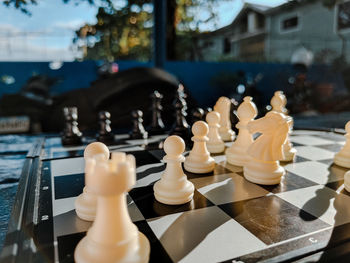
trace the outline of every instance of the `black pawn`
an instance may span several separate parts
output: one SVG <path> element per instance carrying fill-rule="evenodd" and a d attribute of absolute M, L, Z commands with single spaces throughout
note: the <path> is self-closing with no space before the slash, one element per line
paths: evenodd
<path fill-rule="evenodd" d="M 111 122 L 110 120 L 111 116 L 109 112 L 105 111 L 100 111 L 98 116 L 99 122 L 99 131 L 97 136 L 97 140 L 101 142 L 106 144 L 110 144 L 114 142 L 114 135 L 111 129 L 111 125 L 110 127 Z"/>
<path fill-rule="evenodd" d="M 152 114 L 152 120 L 151 125 L 148 131 L 148 132 L 150 135 L 154 135 L 163 134 L 164 132 L 164 124 L 161 118 L 161 112 L 163 108 L 162 109 L 161 101 L 163 97 L 164 96 L 157 91 L 155 91 L 151 94 L 152 104 L 151 108 Z"/>
<path fill-rule="evenodd" d="M 186 120 L 187 113 L 186 112 L 187 107 L 186 102 L 183 97 L 181 93 L 177 92 L 174 100 L 173 105 L 175 109 L 175 119 L 176 117 L 175 123 L 173 127 L 170 132 L 170 135 L 176 135 L 181 137 L 185 142 L 190 143 L 191 141 L 191 135 L 189 126 Z"/>
<path fill-rule="evenodd" d="M 201 108 L 196 108 L 191 111 L 191 122 L 192 126 L 196 121 L 205 121 L 205 113 L 203 109 Z"/>
<path fill-rule="evenodd" d="M 206 118 L 206 115 L 213 110 L 212 109 L 211 107 L 207 107 L 204 111 L 204 118 Z"/>
<path fill-rule="evenodd" d="M 230 117 L 231 125 L 233 130 L 237 133 L 238 132 L 238 128 L 237 130 L 236 125 L 239 121 L 239 120 L 236 114 L 239 104 L 233 97 L 231 100 Z"/>
<path fill-rule="evenodd" d="M 148 133 L 145 130 L 142 123 L 143 121 L 142 116 L 143 118 L 143 112 L 140 110 L 135 110 L 137 111 L 132 111 L 133 124 L 133 128 L 130 134 L 130 139 L 145 139 L 148 137 Z"/>
<path fill-rule="evenodd" d="M 62 137 L 62 145 L 67 145 L 65 146 L 72 145 L 80 145 L 82 142 L 82 134 L 79 129 L 77 119 L 78 121 L 78 115 L 77 108 L 75 107 L 64 107 L 63 110 L 65 121 L 65 126 Z"/>

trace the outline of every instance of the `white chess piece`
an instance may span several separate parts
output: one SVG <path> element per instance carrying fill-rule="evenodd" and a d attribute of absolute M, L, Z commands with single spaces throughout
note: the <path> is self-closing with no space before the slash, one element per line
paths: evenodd
<path fill-rule="evenodd" d="M 225 147 L 225 145 L 218 131 L 220 126 L 219 124 L 220 120 L 220 115 L 217 111 L 212 111 L 207 114 L 206 118 L 206 122 L 208 123 L 209 128 L 208 139 L 209 139 L 206 144 L 207 148 L 210 153 L 220 153 L 224 151 Z"/>
<path fill-rule="evenodd" d="M 87 221 L 94 221 L 96 213 L 97 199 L 95 195 L 89 190 L 89 187 L 86 183 L 82 193 L 78 196 L 75 202 L 75 209 L 78 216 L 80 218 Z M 92 167 L 94 167 L 94 162 L 102 160 L 108 160 L 110 153 L 108 147 L 104 144 L 100 142 L 90 143 L 84 150 L 85 168 L 85 183 L 87 174 L 92 172 Z"/>
<path fill-rule="evenodd" d="M 288 111 L 285 107 L 287 103 L 287 101 L 286 97 L 283 93 L 282 91 L 276 91 L 270 102 L 272 107 L 272 111 L 275 111 L 283 114 L 290 119 L 289 124 L 290 122 L 290 127 L 289 134 L 292 132 L 293 128 L 293 121 L 292 117 L 288 116 Z M 284 158 L 284 159 L 280 161 L 293 161 L 296 155 L 297 150 L 293 147 L 292 143 L 290 142 L 289 135 L 284 145 L 283 144 Z"/>
<path fill-rule="evenodd" d="M 218 112 L 220 115 L 220 124 L 219 133 L 223 141 L 233 141 L 235 134 L 233 130 L 232 130 L 230 118 L 231 110 L 231 102 L 229 98 L 225 97 L 220 97 L 216 103 L 214 107 L 214 111 Z"/>
<path fill-rule="evenodd" d="M 96 162 L 94 172 L 87 174 L 87 180 L 92 191 L 97 197 L 98 201 L 96 217 L 86 236 L 79 242 L 75 250 L 74 257 L 76 263 L 96 263 L 103 262 L 107 263 L 118 262 L 126 262 L 139 263 L 148 262 L 150 250 L 150 244 L 146 237 L 137 229 L 136 225 L 132 223 L 128 211 L 126 197 L 126 192 L 130 190 L 135 183 L 136 177 L 135 158 L 131 155 L 127 155 L 124 153 L 112 153 L 112 160 Z"/>
<path fill-rule="evenodd" d="M 194 173 L 199 173 L 199 174 L 212 172 L 215 167 L 215 161 L 210 155 L 207 149 L 206 144 L 208 140 L 207 136 L 209 129 L 207 124 L 203 121 L 198 121 L 193 124 L 192 128 L 192 132 L 194 136 L 192 138 L 193 143 L 194 141 L 193 147 L 189 154 L 186 158 L 184 164 L 184 168 L 188 171 Z"/>
<path fill-rule="evenodd" d="M 164 150 L 166 155 L 163 159 L 165 163 L 167 163 L 165 171 L 162 175 L 161 180 L 157 181 L 154 187 L 154 193 L 156 200 L 162 203 L 170 205 L 177 205 L 186 203 L 192 200 L 194 192 L 194 186 L 191 182 L 187 180 L 187 176 L 183 173 L 182 164 L 185 160 L 185 158 L 182 154 L 185 149 L 185 144 L 182 138 L 178 136 L 174 135 L 167 138 L 164 143 Z"/>
<path fill-rule="evenodd" d="M 338 165 L 346 168 L 350 168 L 350 120 L 346 125 L 345 127 L 346 133 L 345 135 L 346 139 L 345 145 L 343 147 L 339 152 L 335 154 L 334 161 L 334 163 Z"/>
<path fill-rule="evenodd" d="M 346 190 L 346 191 L 350 192 L 350 171 L 347 171 L 344 175 L 344 186 Z"/>
<path fill-rule="evenodd" d="M 274 111 L 287 115 L 288 113 L 287 109 L 285 107 L 287 103 L 287 101 L 286 97 L 283 92 L 284 91 L 275 91 L 274 95 L 271 100 L 270 103 L 272 107 L 272 111 Z"/>
<path fill-rule="evenodd" d="M 226 151 L 227 162 L 234 165 L 239 166 L 243 166 L 249 159 L 247 152 L 248 149 L 253 142 L 253 138 L 251 134 L 248 129 L 248 123 L 254 119 L 257 115 L 257 110 L 256 105 L 252 102 L 252 97 L 246 96 L 243 101 L 240 105 L 237 110 L 237 116 L 239 120 L 238 124 L 236 126 L 239 130 L 237 137 L 234 143 Z"/>
<path fill-rule="evenodd" d="M 249 131 L 253 134 L 258 132 L 262 134 L 253 142 L 253 144 L 249 147 L 247 152 L 251 159 L 243 167 L 244 176 L 247 180 L 258 184 L 269 185 L 278 184 L 285 173 L 284 168 L 279 164 L 279 160 L 283 159 L 283 150 L 282 146 L 287 138 L 289 127 L 288 119 L 282 114 L 273 111 L 266 113 L 265 117 L 251 121 L 248 125 Z"/>

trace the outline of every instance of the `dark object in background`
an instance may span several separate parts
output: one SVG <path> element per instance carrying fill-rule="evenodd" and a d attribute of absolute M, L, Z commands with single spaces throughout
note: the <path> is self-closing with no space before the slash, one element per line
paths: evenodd
<path fill-rule="evenodd" d="M 82 142 L 82 134 L 79 129 L 77 119 L 78 121 L 78 112 L 76 107 L 65 107 L 63 110 L 64 115 L 65 119 L 65 126 L 62 137 L 62 144 L 65 145 L 80 145 Z"/>
<path fill-rule="evenodd" d="M 205 121 L 205 117 L 206 117 L 204 110 L 201 108 L 198 107 L 194 109 L 191 112 L 191 122 L 190 122 L 192 126 L 196 121 Z"/>
<path fill-rule="evenodd" d="M 191 137 L 190 128 L 186 120 L 187 112 L 186 113 L 187 107 L 187 106 L 185 98 L 185 93 L 184 93 L 182 88 L 180 87 L 181 88 L 177 90 L 173 104 L 173 106 L 175 109 L 175 122 L 170 132 L 170 135 L 175 135 L 179 136 L 187 143 L 191 143 Z"/>
<path fill-rule="evenodd" d="M 53 101 L 50 95 L 50 90 L 53 85 L 57 83 L 58 79 L 42 75 L 38 75 L 29 78 L 18 94 L 4 94 L 0 100 L 0 116 L 4 117 L 15 116 L 27 116 L 30 120 L 30 133 L 37 133 L 49 130 L 47 125 L 50 121 L 50 113 L 53 106 Z M 62 109 L 59 109 L 60 116 L 62 114 Z M 63 118 L 61 117 L 62 123 L 63 126 Z M 60 130 L 61 132 L 63 127 L 62 125 Z M 52 120 L 53 123 L 56 120 Z"/>
<path fill-rule="evenodd" d="M 110 124 L 111 124 L 110 118 L 111 116 L 109 112 L 105 111 L 100 111 L 98 115 L 99 121 L 99 131 L 97 136 L 97 140 L 101 142 L 106 144 L 110 144 L 114 142 L 114 135 L 111 128 Z"/>
<path fill-rule="evenodd" d="M 231 126 L 232 126 L 232 130 L 236 132 L 237 135 L 238 129 L 236 128 L 236 124 L 240 121 L 239 120 L 236 114 L 239 104 L 234 98 L 233 98 L 229 100 L 231 100 L 230 118 Z"/>
<path fill-rule="evenodd" d="M 53 85 L 55 79 L 43 76 L 31 78 L 23 89 L 20 94 L 4 95 L 0 100 L 0 116 L 29 116 L 32 127 L 30 132 L 62 132 L 65 125 L 65 120 L 61 110 L 65 107 L 71 107 L 75 106 L 79 111 L 79 128 L 81 131 L 94 130 L 99 130 L 98 117 L 98 111 L 107 111 L 111 113 L 111 128 L 124 129 L 123 133 L 132 128 L 132 123 L 130 117 L 131 110 L 139 109 L 143 111 L 145 124 L 151 124 L 152 114 L 150 110 L 151 102 L 148 98 L 157 89 L 163 96 L 162 102 L 163 106 L 162 119 L 166 128 L 169 129 L 174 122 L 174 109 L 172 105 L 175 92 L 179 85 L 179 81 L 172 75 L 162 69 L 138 67 L 113 74 L 102 74 L 100 78 L 92 83 L 90 88 L 73 90 L 55 97 L 48 97 L 49 85 Z M 196 103 L 189 94 L 187 100 L 189 108 L 195 107 Z M 46 84 L 47 88 L 43 88 Z"/>
<path fill-rule="evenodd" d="M 151 108 L 152 115 L 152 119 L 150 127 L 147 132 L 151 135 L 156 135 L 163 134 L 165 130 L 165 127 L 162 119 L 161 116 L 162 107 L 161 102 L 163 98 L 163 96 L 164 95 L 160 94 L 156 89 L 151 95 L 150 97 L 152 101 Z"/>
<path fill-rule="evenodd" d="M 145 139 L 148 137 L 148 133 L 145 130 L 142 123 L 143 121 L 142 116 L 143 118 L 143 112 L 140 110 L 135 110 L 137 111 L 132 111 L 132 117 L 133 127 L 131 132 L 130 133 L 130 139 Z"/>
<path fill-rule="evenodd" d="M 151 124 L 152 114 L 150 110 L 151 101 L 147 98 L 156 90 L 164 96 L 162 100 L 163 109 L 162 113 L 162 117 L 165 127 L 170 128 L 174 121 L 174 109 L 172 103 L 176 89 L 178 88 L 179 82 L 174 76 L 163 70 L 155 68 L 134 68 L 114 74 L 106 76 L 93 82 L 90 88 L 71 91 L 57 98 L 52 114 L 52 118 L 49 118 L 51 130 L 56 131 L 62 130 L 63 124 L 62 114 L 60 109 L 66 106 L 77 106 L 79 110 L 79 126 L 81 130 L 98 130 L 97 112 L 102 111 L 107 111 L 111 113 L 111 128 L 131 130 L 132 126 L 130 112 L 136 109 L 140 109 L 143 113 L 144 124 Z M 197 105 L 190 95 L 187 99 L 191 108 Z"/>

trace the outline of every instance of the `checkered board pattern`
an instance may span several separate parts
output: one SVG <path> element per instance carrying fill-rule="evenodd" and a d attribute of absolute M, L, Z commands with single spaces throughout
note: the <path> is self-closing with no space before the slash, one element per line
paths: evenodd
<path fill-rule="evenodd" d="M 287 172 L 279 185 L 271 186 L 256 185 L 247 181 L 243 176 L 242 168 L 228 164 L 224 155 L 215 155 L 216 166 L 213 173 L 201 175 L 186 172 L 188 179 L 196 186 L 193 200 L 187 204 L 172 206 L 161 204 L 154 199 L 153 185 L 160 177 L 166 165 L 161 161 L 165 153 L 158 148 L 165 136 L 152 137 L 148 140 L 140 140 L 128 141 L 125 136 L 120 136 L 121 144 L 110 147 L 111 151 L 122 151 L 135 155 L 137 164 L 137 181 L 135 186 L 127 195 L 128 208 L 132 220 L 148 238 L 151 244 L 150 262 L 252 262 L 263 261 L 276 262 L 299 259 L 316 252 L 323 251 L 350 238 L 350 194 L 344 190 L 343 177 L 346 170 L 333 164 L 333 156 L 344 144 L 344 136 L 325 132 L 300 130 L 292 132 L 291 139 L 297 151 L 297 157 L 294 163 L 282 163 Z M 42 158 L 40 186 L 36 233 L 39 247 L 52 247 L 52 253 L 46 254 L 46 260 L 58 262 L 72 262 L 76 245 L 92 224 L 77 218 L 74 208 L 74 201 L 84 188 L 84 160 L 82 156 L 84 147 L 64 148 L 58 144 L 58 138 L 52 138 L 47 141 Z"/>

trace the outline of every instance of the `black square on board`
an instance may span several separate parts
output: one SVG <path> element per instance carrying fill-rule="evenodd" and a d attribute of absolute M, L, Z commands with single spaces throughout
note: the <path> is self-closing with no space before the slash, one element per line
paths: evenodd
<path fill-rule="evenodd" d="M 335 153 L 340 151 L 343 146 L 339 144 L 333 143 L 335 144 L 321 145 L 316 145 L 315 147 L 321 148 Z"/>
<path fill-rule="evenodd" d="M 278 197 L 272 195 L 263 197 L 221 205 L 219 207 L 254 235 L 268 245 L 279 242 L 328 227 L 329 225 L 317 218 L 303 211 L 303 218 L 300 217 L 300 209 Z"/>
<path fill-rule="evenodd" d="M 150 253 L 150 258 L 149 262 L 172 262 L 172 261 L 167 253 L 145 220 L 136 222 L 135 223 L 141 233 L 142 232 L 146 236 L 150 243 L 151 248 Z M 58 256 L 60 262 L 74 262 L 74 252 L 76 247 L 79 242 L 86 234 L 86 232 L 82 232 L 80 233 L 76 233 L 68 235 L 62 236 L 57 237 L 58 245 Z"/>
<path fill-rule="evenodd" d="M 187 171 L 183 168 L 185 174 L 186 174 L 188 179 L 193 179 L 208 176 L 224 174 L 232 173 L 233 172 L 229 170 L 223 166 L 218 164 L 215 164 L 215 166 L 214 171 L 208 173 L 202 174 L 201 174 L 194 173 Z"/>
<path fill-rule="evenodd" d="M 141 212 L 145 219 L 148 219 L 186 211 L 207 207 L 215 205 L 207 199 L 200 193 L 195 189 L 193 200 L 185 204 L 181 205 L 169 205 L 163 204 L 157 201 L 154 196 L 153 185 L 148 186 L 135 188 L 130 191 L 129 194 Z"/>
<path fill-rule="evenodd" d="M 55 197 L 56 201 L 58 199 L 74 197 L 80 195 L 83 191 L 83 189 L 85 185 L 85 181 L 84 174 L 82 173 L 80 174 L 76 174 L 61 176 L 54 177 L 54 181 Z"/>
<path fill-rule="evenodd" d="M 159 160 L 154 156 L 148 152 L 146 151 L 129 151 L 131 152 L 127 152 L 127 154 L 133 154 L 136 160 L 136 165 L 137 167 L 142 166 L 148 164 L 155 163 L 159 163 Z"/>
<path fill-rule="evenodd" d="M 74 252 L 76 247 L 79 242 L 86 234 L 86 232 L 82 232 L 80 233 L 76 233 L 68 235 L 62 236 L 57 237 L 58 248 L 58 252 L 59 262 L 63 262 L 67 263 L 70 262 L 74 262 Z"/>
<path fill-rule="evenodd" d="M 159 166 L 156 166 L 148 168 L 141 172 L 137 172 L 137 180 L 139 180 L 148 176 L 152 174 L 161 172 L 165 170 L 165 166 L 167 165 L 163 164 Z"/>
<path fill-rule="evenodd" d="M 280 183 L 275 185 L 261 185 L 259 186 L 270 192 L 275 193 L 279 193 L 294 190 L 308 187 L 317 185 L 318 184 L 314 182 L 300 176 L 294 174 L 290 172 L 286 171 L 286 173 L 282 178 Z"/>

